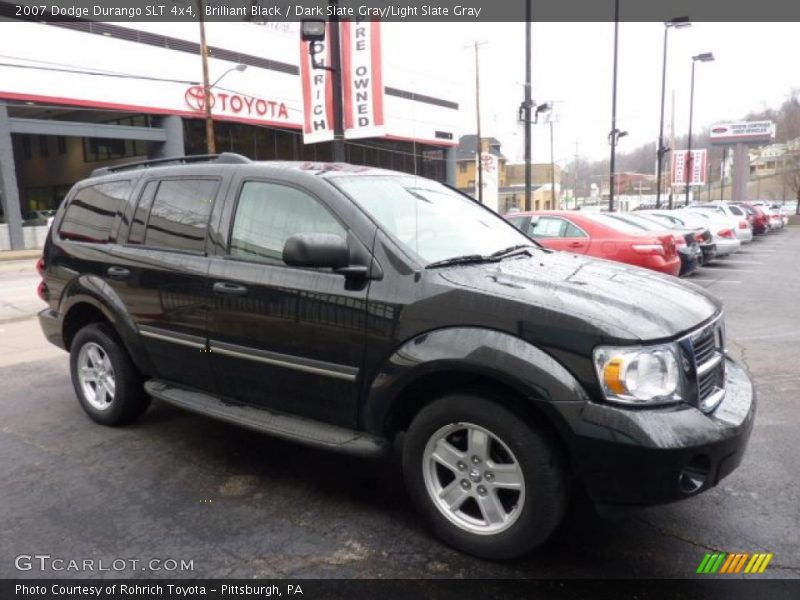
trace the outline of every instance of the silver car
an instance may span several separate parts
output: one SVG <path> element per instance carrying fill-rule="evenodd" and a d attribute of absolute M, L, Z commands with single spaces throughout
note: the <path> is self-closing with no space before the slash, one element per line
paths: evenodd
<path fill-rule="evenodd" d="M 712 203 L 697 204 L 689 206 L 688 210 L 701 209 L 704 211 L 711 212 L 724 216 L 730 221 L 737 239 L 742 243 L 748 243 L 752 241 L 753 237 L 753 232 L 745 211 L 739 206 L 727 203 L 717 202 L 710 202 Z"/>
<path fill-rule="evenodd" d="M 717 256 L 722 256 L 740 251 L 742 243 L 735 235 L 735 224 L 726 216 L 713 211 L 708 211 L 690 208 L 674 211 L 677 216 L 688 225 L 695 227 L 707 227 L 711 232 L 717 248 Z"/>

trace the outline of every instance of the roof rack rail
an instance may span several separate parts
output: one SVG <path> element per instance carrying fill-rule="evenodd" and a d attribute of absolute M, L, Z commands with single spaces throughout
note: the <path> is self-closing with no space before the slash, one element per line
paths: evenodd
<path fill-rule="evenodd" d="M 90 177 L 97 177 L 113 173 L 130 169 L 142 168 L 173 163 L 177 163 L 186 164 L 198 162 L 214 162 L 220 164 L 244 164 L 252 162 L 247 157 L 235 153 L 225 152 L 220 154 L 214 154 L 183 156 L 160 158 L 102 167 L 93 170 Z"/>

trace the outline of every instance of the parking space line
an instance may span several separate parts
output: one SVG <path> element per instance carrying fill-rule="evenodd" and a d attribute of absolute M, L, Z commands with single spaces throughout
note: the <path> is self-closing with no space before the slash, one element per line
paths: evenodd
<path fill-rule="evenodd" d="M 741 281 L 729 280 L 719 279 L 721 280 L 711 279 L 691 278 L 686 280 L 695 283 L 709 283 L 713 284 L 717 283 L 732 284 L 741 284 Z"/>

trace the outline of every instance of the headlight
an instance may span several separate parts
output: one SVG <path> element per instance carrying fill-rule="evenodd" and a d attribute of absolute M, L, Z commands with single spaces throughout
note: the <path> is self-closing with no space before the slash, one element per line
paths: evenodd
<path fill-rule="evenodd" d="M 607 400 L 627 404 L 653 405 L 681 401 L 681 378 L 679 368 L 678 350 L 675 343 L 655 346 L 643 347 L 597 347 L 594 352 L 594 364 L 602 390 Z"/>

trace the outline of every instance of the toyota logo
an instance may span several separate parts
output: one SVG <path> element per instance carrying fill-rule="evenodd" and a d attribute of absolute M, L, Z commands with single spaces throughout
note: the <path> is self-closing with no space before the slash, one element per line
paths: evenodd
<path fill-rule="evenodd" d="M 726 127 L 716 127 L 712 129 L 712 133 L 723 133 L 728 131 L 728 128 Z"/>
<path fill-rule="evenodd" d="M 205 111 L 205 94 L 204 87 L 200 85 L 188 87 L 185 93 L 185 98 L 186 104 L 195 110 L 200 111 Z M 209 93 L 210 105 L 213 109 L 215 102 L 214 94 Z"/>

